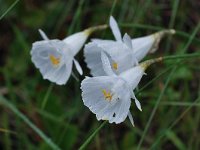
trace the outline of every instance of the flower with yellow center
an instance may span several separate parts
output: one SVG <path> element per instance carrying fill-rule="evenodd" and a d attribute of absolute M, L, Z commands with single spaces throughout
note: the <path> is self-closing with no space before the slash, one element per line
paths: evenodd
<path fill-rule="evenodd" d="M 123 122 L 128 116 L 133 126 L 134 125 L 133 118 L 129 110 L 131 105 L 131 99 L 134 99 L 136 105 L 139 110 L 142 111 L 140 102 L 137 99 L 133 91 L 138 85 L 144 73 L 148 66 L 157 61 L 161 61 L 163 59 L 151 60 L 147 61 L 136 66 L 124 72 L 117 75 L 113 72 L 112 67 L 110 64 L 109 58 L 105 52 L 101 52 L 101 57 L 103 68 L 107 76 L 87 77 L 83 80 L 81 84 L 82 94 L 82 98 L 85 106 L 87 106 L 96 116 L 98 120 L 107 120 L 111 123 L 115 123 L 117 124 Z"/>
<path fill-rule="evenodd" d="M 106 76 L 91 77 L 87 77 L 83 80 L 81 84 L 82 94 L 82 98 L 85 106 L 87 106 L 96 116 L 98 120 L 108 120 L 109 123 L 115 123 L 117 124 L 122 122 L 128 117 L 133 126 L 134 125 L 133 118 L 129 110 L 131 105 L 131 99 L 134 99 L 136 105 L 139 110 L 142 111 L 140 102 L 137 99 L 133 91 L 138 85 L 142 77 L 145 73 L 144 71 L 152 64 L 156 62 L 162 61 L 162 58 L 155 59 L 146 61 L 118 75 L 114 73 L 110 64 L 108 56 L 105 52 L 101 52 L 101 57 L 103 68 L 106 73 Z"/>
<path fill-rule="evenodd" d="M 101 63 L 101 51 L 105 51 L 109 56 L 109 60 L 112 65 L 113 73 L 114 71 L 117 75 L 137 65 L 148 53 L 152 53 L 156 51 L 158 47 L 160 41 L 165 35 L 170 34 L 174 34 L 176 30 L 170 29 L 172 30 L 163 30 L 147 36 L 131 39 L 129 35 L 127 34 L 126 34 L 122 37 L 121 33 L 117 24 L 117 23 L 113 17 L 111 15 L 110 20 L 110 27 L 114 36 L 116 40 L 110 40 L 94 39 L 89 43 L 85 45 L 84 50 L 85 61 L 93 76 L 99 76 L 106 75 L 106 74 Z"/>
<path fill-rule="evenodd" d="M 62 40 L 55 39 L 51 40 L 50 40 L 42 30 L 39 30 L 40 33 L 43 39 L 44 40 L 38 41 L 33 43 L 32 47 L 31 52 L 32 61 L 36 67 L 37 68 L 38 68 L 42 75 L 44 79 L 48 79 L 48 80 L 57 84 L 60 85 L 66 84 L 71 74 L 73 61 L 78 72 L 82 75 L 83 72 L 80 65 L 76 59 L 75 61 L 75 56 L 80 50 L 86 41 L 88 37 L 92 32 L 106 28 L 106 27 L 107 26 L 103 25 L 102 26 L 98 26 L 89 28 L 81 32 L 76 33 L 69 36 Z"/>

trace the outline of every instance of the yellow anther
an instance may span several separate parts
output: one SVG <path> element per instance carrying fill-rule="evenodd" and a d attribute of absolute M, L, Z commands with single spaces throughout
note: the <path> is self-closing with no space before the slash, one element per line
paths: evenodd
<path fill-rule="evenodd" d="M 102 91 L 103 94 L 105 99 L 109 101 L 113 100 L 112 99 L 112 95 L 113 96 L 110 91 L 107 92 L 104 88 Z"/>
<path fill-rule="evenodd" d="M 55 66 L 59 65 L 60 61 L 60 58 L 57 58 L 53 55 L 49 55 L 50 60 L 53 66 Z"/>
<path fill-rule="evenodd" d="M 118 65 L 115 61 L 113 64 L 112 62 L 112 68 L 116 70 L 118 70 Z"/>

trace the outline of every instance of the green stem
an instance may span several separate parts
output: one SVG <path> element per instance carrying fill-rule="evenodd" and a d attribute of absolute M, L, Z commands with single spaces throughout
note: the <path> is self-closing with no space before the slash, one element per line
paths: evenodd
<path fill-rule="evenodd" d="M 155 114 L 161 100 L 166 90 L 172 76 L 176 69 L 177 68 L 173 68 L 166 81 L 164 87 L 156 101 L 156 103 L 153 109 L 146 125 L 144 131 L 137 147 L 137 150 L 140 150 L 142 144 L 144 140 L 146 134 L 149 128 Z"/>
<path fill-rule="evenodd" d="M 108 26 L 107 24 L 103 24 L 105 25 L 100 25 L 88 28 L 89 29 L 85 29 L 85 32 L 89 35 L 96 31 L 101 30 L 103 30 L 109 27 Z"/>
<path fill-rule="evenodd" d="M 16 0 L 4 13 L 0 16 L 0 20 L 3 19 L 4 16 L 16 5 L 19 1 L 20 0 Z"/>
<path fill-rule="evenodd" d="M 200 57 L 200 53 L 192 53 L 194 54 L 189 54 L 175 55 L 169 56 L 159 57 L 154 59 L 150 59 L 145 61 L 141 63 L 140 64 L 141 67 L 145 69 L 146 69 L 151 65 L 154 63 L 167 60 L 178 59 L 182 59 L 191 58 Z"/>
<path fill-rule="evenodd" d="M 53 84 L 54 85 L 52 82 L 49 86 L 44 98 L 42 102 L 41 109 L 44 109 L 46 105 L 51 92 L 53 88 Z"/>
<path fill-rule="evenodd" d="M 108 121 L 104 121 L 93 133 L 88 137 L 90 138 L 86 138 L 88 139 L 83 143 L 79 149 L 80 150 L 82 150 L 86 148 L 86 147 L 91 141 L 99 131 L 100 129 L 104 127 L 107 122 Z"/>
<path fill-rule="evenodd" d="M 1 103 L 12 111 L 20 118 L 31 128 L 47 143 L 53 150 L 60 150 L 60 148 L 48 137 L 38 128 L 22 113 L 11 103 L 9 103 L 11 102 L 0 95 L 0 103 Z"/>
<path fill-rule="evenodd" d="M 179 55 L 165 56 L 164 55 L 163 60 L 167 60 L 178 59 L 182 59 L 189 58 L 200 57 L 200 53 L 195 53 L 191 54 L 185 54 Z"/>

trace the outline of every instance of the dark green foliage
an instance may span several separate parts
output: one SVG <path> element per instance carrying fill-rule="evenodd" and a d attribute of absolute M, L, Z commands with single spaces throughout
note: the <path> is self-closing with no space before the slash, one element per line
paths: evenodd
<path fill-rule="evenodd" d="M 198 0 L 170 0 L 166 1 L 146 0 L 118 0 L 114 1 L 102 0 L 65 0 L 50 1 L 32 0 L 26 1 L 0 0 L 0 80 L 0 95 L 13 105 L 11 108 L 9 104 L 3 102 L 4 99 L 0 100 L 0 149 L 4 150 L 20 150 L 24 149 L 31 150 L 48 150 L 54 147 L 50 143 L 36 131 L 38 129 L 43 133 L 55 144 L 63 150 L 70 149 L 78 149 L 99 126 L 102 122 L 97 121 L 95 115 L 90 112 L 88 108 L 84 106 L 81 98 L 80 83 L 71 76 L 68 83 L 64 86 L 53 85 L 48 94 L 50 82 L 42 79 L 41 75 L 31 62 L 30 51 L 33 42 L 41 39 L 37 29 L 42 28 L 50 38 L 56 38 L 61 39 L 68 35 L 84 29 L 91 26 L 107 23 L 111 13 L 119 22 L 122 33 L 129 33 L 131 37 L 137 37 L 147 35 L 164 28 L 173 28 L 177 30 L 177 35 L 163 39 L 157 52 L 144 59 L 155 58 L 160 56 L 199 52 L 200 46 L 199 22 L 200 18 L 200 4 Z M 135 123 L 134 129 L 128 120 L 118 125 L 106 123 L 96 136 L 92 137 L 86 149 L 108 150 L 113 149 L 119 150 L 140 149 L 175 149 L 184 150 L 188 149 L 195 150 L 200 150 L 200 130 L 199 126 L 200 114 L 200 101 L 199 97 L 200 85 L 200 58 L 194 58 L 181 61 L 174 60 L 156 64 L 149 68 L 146 72 L 149 76 L 144 76 L 139 86 L 139 90 L 153 79 L 152 83 L 136 94 L 142 105 L 143 111 L 141 112 L 132 104 L 131 111 L 133 115 Z M 100 38 L 113 39 L 112 32 L 108 29 L 102 32 L 97 32 L 93 34 L 91 38 Z M 84 61 L 81 51 L 76 57 L 80 61 L 84 71 L 84 75 L 89 76 L 89 72 Z M 12 109 L 13 107 L 23 113 L 37 128 L 36 130 L 21 117 L 21 116 Z M 154 108 L 156 114 L 151 113 Z M 84 78 L 78 76 L 80 81 Z M 159 76 L 162 71 L 164 73 Z M 157 109 L 154 107 L 158 105 Z"/>

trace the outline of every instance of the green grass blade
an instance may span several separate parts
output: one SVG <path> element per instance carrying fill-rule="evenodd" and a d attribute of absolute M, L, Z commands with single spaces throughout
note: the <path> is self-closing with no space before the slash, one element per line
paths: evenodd
<path fill-rule="evenodd" d="M 187 59 L 191 58 L 200 57 L 200 53 L 195 53 L 191 54 L 185 54 L 179 55 L 165 56 L 164 55 L 163 60 L 167 60 L 180 59 Z"/>
<path fill-rule="evenodd" d="M 175 21 L 177 14 L 177 12 L 179 4 L 179 0 L 175 0 L 173 5 L 173 9 L 171 18 L 170 19 L 169 28 L 173 28 L 174 26 Z"/>
<path fill-rule="evenodd" d="M 173 8 L 172 15 L 170 19 L 169 28 L 174 28 L 174 24 L 176 17 L 177 12 L 179 4 L 179 0 L 175 0 L 173 6 Z M 166 50 L 167 52 L 170 48 L 170 44 L 172 39 L 171 36 L 169 36 L 168 41 L 166 46 Z"/>
<path fill-rule="evenodd" d="M 159 96 L 157 100 L 156 99 L 156 103 L 152 111 L 148 121 L 145 127 L 144 131 L 137 147 L 137 150 L 139 150 L 143 142 L 145 136 L 149 128 L 155 114 L 161 100 L 164 94 L 169 83 L 172 76 L 176 69 L 177 68 L 173 68 L 168 77 L 164 85 L 164 87 Z"/>
<path fill-rule="evenodd" d="M 185 102 L 171 101 L 169 102 L 165 101 L 167 102 L 162 102 L 159 104 L 163 105 L 176 106 L 187 106 L 200 107 L 200 103 L 193 103 L 189 102 Z M 152 103 L 153 103 L 153 102 L 152 101 Z"/>
<path fill-rule="evenodd" d="M 150 149 L 154 149 L 155 147 L 165 135 L 167 131 L 171 130 L 180 120 L 184 117 L 187 113 L 188 112 L 190 111 L 194 104 L 199 103 L 200 99 L 200 97 L 196 99 L 192 104 L 193 105 L 191 105 L 184 110 L 181 114 L 169 127 L 169 128 L 162 132 L 162 133 L 152 145 Z"/>
<path fill-rule="evenodd" d="M 165 132 L 162 132 L 162 133 L 152 145 L 150 149 L 153 149 L 160 141 L 165 135 L 167 131 L 171 130 L 184 116 L 194 105 L 195 107 L 197 103 L 198 104 L 200 100 L 200 89 L 198 93 L 198 98 L 192 103 L 187 107 L 188 108 L 184 110 L 186 111 L 182 111 L 184 112 L 173 122 Z M 194 30 L 192 34 L 190 39 L 188 41 L 183 51 L 184 52 L 185 52 L 194 38 L 200 27 L 200 21 Z"/>
<path fill-rule="evenodd" d="M 0 20 L 2 20 L 7 14 L 8 13 L 12 10 L 13 6 L 14 8 L 15 6 L 20 0 L 16 0 L 4 13 L 0 16 Z"/>
<path fill-rule="evenodd" d="M 182 150 L 186 150 L 186 146 L 185 145 L 175 133 L 176 132 L 174 132 L 170 130 L 169 129 L 166 133 L 167 138 L 174 143 L 174 145 L 178 148 L 176 149 Z"/>
<path fill-rule="evenodd" d="M 81 10 L 84 2 L 84 0 L 80 0 L 78 6 L 77 10 L 73 18 L 72 22 L 68 31 L 68 35 L 72 34 L 72 32 L 74 29 L 76 21 L 81 14 Z"/>
<path fill-rule="evenodd" d="M 49 86 L 44 98 L 42 102 L 41 109 L 44 109 L 47 103 L 49 97 L 54 85 L 52 82 Z"/>
<path fill-rule="evenodd" d="M 150 5 L 152 0 L 146 0 L 144 4 L 140 4 L 143 6 L 139 6 L 138 9 L 139 9 L 136 14 L 134 20 L 136 21 L 134 22 L 139 22 L 139 21 L 147 11 L 147 10 Z"/>
<path fill-rule="evenodd" d="M 147 83 L 141 88 L 136 92 L 136 95 L 140 93 L 147 87 L 152 83 L 158 79 L 160 77 L 170 70 L 172 67 L 173 66 L 169 67 L 163 71 L 151 80 Z"/>
<path fill-rule="evenodd" d="M 86 148 L 86 147 L 91 141 L 100 130 L 104 127 L 107 122 L 108 121 L 104 121 L 94 132 L 90 135 L 84 143 L 80 146 L 79 150 L 82 150 Z"/>
<path fill-rule="evenodd" d="M 15 115 L 16 115 L 20 118 L 31 128 L 47 143 L 52 149 L 56 150 L 60 150 L 60 148 L 48 137 L 38 128 L 22 113 L 11 103 L 10 104 L 9 100 L 5 99 L 4 97 L 0 96 L 0 103 L 1 103 L 15 113 Z"/>
<path fill-rule="evenodd" d="M 113 15 L 114 10 L 116 6 L 117 0 L 114 0 L 112 6 L 110 13 L 110 16 Z"/>
<path fill-rule="evenodd" d="M 168 84 L 169 84 L 170 79 L 175 71 L 177 67 L 177 65 L 175 65 L 167 79 L 167 81 L 166 81 L 163 89 L 157 100 L 153 110 L 148 121 L 146 126 L 145 127 L 144 131 L 138 145 L 137 150 L 139 150 L 143 142 L 144 138 L 151 123 L 157 109 L 159 103 L 166 89 Z M 184 48 L 181 52 L 181 53 L 185 53 L 192 42 L 200 27 L 200 21 L 192 33 L 189 39 Z M 178 60 L 177 63 L 179 62 Z"/>
<path fill-rule="evenodd" d="M 187 43 L 182 52 L 183 53 L 185 53 L 189 47 L 196 35 L 200 28 L 200 23 L 199 21 L 196 27 L 190 37 Z"/>

